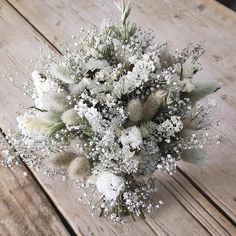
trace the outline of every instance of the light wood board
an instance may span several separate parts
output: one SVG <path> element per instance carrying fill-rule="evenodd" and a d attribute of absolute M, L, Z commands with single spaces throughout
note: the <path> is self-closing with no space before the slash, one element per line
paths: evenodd
<path fill-rule="evenodd" d="M 209 163 L 204 166 L 195 166 L 188 164 L 181 164 L 181 169 L 187 178 L 177 172 L 173 179 L 167 175 L 159 174 L 159 196 L 166 203 L 157 214 L 147 217 L 145 221 L 139 220 L 135 223 L 129 222 L 125 225 L 115 225 L 105 219 L 96 219 L 91 216 L 91 210 L 75 201 L 79 193 L 62 181 L 54 181 L 44 177 L 39 173 L 33 172 L 36 177 L 62 214 L 67 219 L 71 226 L 78 235 L 197 235 L 233 235 L 235 228 L 227 219 L 228 217 L 231 222 L 235 221 L 235 203 L 232 199 L 235 195 L 235 171 L 234 145 L 235 135 L 233 131 L 235 118 L 235 108 L 233 102 L 234 94 L 233 86 L 235 80 L 225 79 L 225 74 L 235 75 L 235 66 L 232 60 L 236 48 L 227 41 L 234 39 L 235 31 L 227 32 L 236 20 L 231 12 L 227 11 L 208 1 L 203 2 L 197 1 L 192 2 L 186 1 L 153 1 L 149 0 L 142 4 L 140 0 L 134 3 L 132 19 L 145 27 L 150 27 L 160 34 L 161 40 L 173 41 L 175 47 L 183 47 L 186 42 L 196 41 L 205 39 L 207 49 L 210 53 L 202 59 L 204 70 L 200 76 L 207 78 L 218 79 L 226 83 L 225 89 L 221 91 L 220 98 L 215 97 L 225 112 L 220 113 L 220 118 L 227 122 L 215 131 L 222 132 L 226 135 L 223 147 L 214 147 L 214 152 L 209 152 Z M 74 34 L 79 31 L 79 27 L 100 22 L 106 16 L 117 12 L 112 2 L 104 1 L 26 1 L 22 0 L 18 2 L 12 0 L 10 5 L 6 1 L 1 2 L 0 28 L 2 32 L 0 44 L 0 71 L 7 74 L 17 72 L 16 80 L 20 83 L 30 78 L 30 70 L 25 69 L 30 60 L 39 57 L 39 48 L 44 46 L 46 40 L 57 48 L 62 40 L 67 40 Z M 24 96 L 4 78 L 0 82 L 0 127 L 5 131 L 10 127 L 15 127 L 16 123 L 14 118 L 20 109 L 17 103 L 25 103 L 27 108 L 31 102 Z M 218 24 L 220 20 L 219 15 L 225 17 L 228 23 Z M 223 36 L 227 45 L 220 44 Z M 222 60 L 218 57 L 223 53 Z M 212 200 L 216 206 L 212 205 Z"/>

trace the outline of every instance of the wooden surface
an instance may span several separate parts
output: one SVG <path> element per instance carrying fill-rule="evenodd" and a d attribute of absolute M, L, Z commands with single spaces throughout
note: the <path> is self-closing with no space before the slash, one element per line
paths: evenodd
<path fill-rule="evenodd" d="M 5 168 L 0 169 L 0 236 L 17 235 L 27 236 L 30 235 L 69 235 L 67 230 L 56 213 L 48 199 L 43 192 L 40 186 L 28 170 L 23 165 L 12 170 Z"/>
<path fill-rule="evenodd" d="M 91 210 L 76 201 L 79 195 L 78 191 L 61 180 L 52 180 L 33 170 L 29 170 L 28 176 L 23 176 L 24 168 L 13 172 L 0 167 L 0 235 L 68 235 L 72 234 L 83 235 L 182 235 L 236 235 L 236 160 L 235 156 L 236 146 L 236 43 L 236 14 L 212 0 L 144 0 L 135 0 L 133 4 L 132 19 L 145 28 L 151 28 L 158 34 L 161 41 L 168 41 L 173 47 L 182 48 L 189 42 L 205 41 L 206 54 L 201 58 L 205 68 L 198 77 L 202 79 L 215 79 L 221 81 L 225 87 L 214 97 L 218 104 L 218 117 L 221 121 L 221 126 L 214 128 L 213 132 L 224 135 L 223 144 L 208 148 L 208 162 L 203 165 L 196 165 L 180 163 L 179 169 L 173 177 L 166 174 L 158 174 L 159 198 L 164 200 L 165 204 L 156 214 L 147 216 L 146 220 L 130 221 L 125 225 L 114 224 L 103 218 L 99 220 L 91 216 Z M 20 85 L 24 81 L 29 80 L 31 69 L 26 67 L 33 60 L 39 56 L 39 49 L 45 47 L 46 43 L 57 52 L 61 42 L 70 40 L 71 36 L 77 33 L 82 26 L 99 25 L 105 16 L 119 15 L 111 0 L 103 0 L 7 0 L 0 0 L 0 70 L 3 75 L 12 73 Z M 5 133 L 8 128 L 16 127 L 15 115 L 21 109 L 18 104 L 30 105 L 29 99 L 25 96 L 5 78 L 0 78 L 0 127 Z"/>

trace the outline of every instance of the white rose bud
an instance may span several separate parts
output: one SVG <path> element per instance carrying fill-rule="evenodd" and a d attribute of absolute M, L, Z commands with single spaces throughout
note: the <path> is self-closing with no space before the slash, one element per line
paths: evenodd
<path fill-rule="evenodd" d="M 97 177 L 96 181 L 96 185 L 98 192 L 104 195 L 107 200 L 116 200 L 122 190 L 123 190 L 124 186 L 124 180 L 123 178 L 112 173 L 107 171 L 100 173 Z"/>

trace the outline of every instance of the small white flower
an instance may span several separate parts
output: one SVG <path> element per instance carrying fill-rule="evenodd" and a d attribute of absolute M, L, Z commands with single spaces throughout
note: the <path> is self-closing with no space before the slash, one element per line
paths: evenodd
<path fill-rule="evenodd" d="M 105 134 L 106 130 L 103 126 L 104 122 L 103 118 L 101 114 L 97 109 L 93 107 L 88 107 L 81 99 L 78 103 L 78 104 L 75 109 L 79 117 L 83 118 L 84 117 L 87 119 L 92 128 L 94 132 L 101 133 Z"/>
<path fill-rule="evenodd" d="M 32 74 L 32 78 L 36 97 L 41 97 L 48 93 L 53 92 L 57 92 L 61 90 L 60 86 L 54 81 L 46 78 L 42 78 L 42 77 L 38 71 L 33 71 Z"/>
<path fill-rule="evenodd" d="M 96 69 L 101 69 L 107 66 L 109 66 L 109 63 L 107 61 L 103 60 L 97 60 L 93 58 L 90 58 L 86 65 L 86 69 L 89 70 L 94 71 Z"/>
<path fill-rule="evenodd" d="M 88 78 L 84 78 L 77 84 L 71 84 L 69 88 L 70 88 L 70 91 L 72 95 L 77 96 L 81 95 L 83 91 L 87 88 L 88 90 L 91 86 L 91 82 Z"/>
<path fill-rule="evenodd" d="M 137 60 L 137 56 L 135 55 L 130 57 L 129 56 L 128 60 L 131 64 L 135 64 Z"/>
<path fill-rule="evenodd" d="M 164 122 L 159 125 L 158 130 L 163 137 L 165 137 L 168 143 L 171 136 L 174 137 L 176 133 L 180 132 L 183 128 L 183 123 L 181 119 L 181 117 L 177 116 L 172 116 L 171 119 L 168 119 L 164 121 Z"/>

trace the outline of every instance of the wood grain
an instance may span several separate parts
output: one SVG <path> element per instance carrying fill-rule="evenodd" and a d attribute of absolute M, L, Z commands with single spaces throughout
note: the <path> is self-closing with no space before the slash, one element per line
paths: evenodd
<path fill-rule="evenodd" d="M 235 111 L 236 105 L 235 101 L 236 65 L 235 57 L 236 49 L 235 41 L 236 35 L 236 14 L 220 4 L 212 0 L 196 0 L 192 1 L 184 0 L 175 1 L 171 0 L 159 1 L 150 0 L 144 1 L 138 0 L 132 2 L 133 8 L 132 19 L 139 24 L 147 28 L 152 28 L 159 36 L 161 41 L 169 41 L 172 46 L 176 48 L 182 48 L 188 43 L 201 41 L 205 41 L 206 55 L 201 59 L 204 67 L 202 72 L 197 77 L 201 79 L 217 80 L 223 82 L 224 86 L 222 90 L 216 95 L 212 97 L 218 102 L 218 117 L 222 125 L 214 128 L 214 134 L 224 134 L 224 140 L 221 145 L 211 147 L 207 152 L 209 161 L 205 164 L 200 166 L 191 164 L 181 163 L 180 167 L 194 182 L 203 192 L 207 196 L 227 214 L 236 225 L 236 204 L 235 200 L 236 194 L 236 160 L 234 156 L 236 135 L 236 120 Z M 72 35 L 76 34 L 81 26 L 87 27 L 90 24 L 99 24 L 105 16 L 117 15 L 117 11 L 113 5 L 112 1 L 107 2 L 103 0 L 95 1 L 86 1 L 60 0 L 56 2 L 52 0 L 46 2 L 42 1 L 30 1 L 22 0 L 19 2 L 15 0 L 9 0 L 19 12 L 27 18 L 42 33 L 52 42 L 57 46 L 64 40 L 68 40 Z M 41 15 L 45 15 L 42 19 Z"/>
<path fill-rule="evenodd" d="M 44 177 L 40 173 L 34 172 L 35 175 L 45 189 L 63 214 L 71 224 L 76 233 L 86 235 L 135 235 L 207 235 L 211 234 L 218 235 L 228 235 L 232 234 L 236 231 L 231 224 L 189 183 L 184 177 L 178 174 L 178 181 L 174 181 L 170 176 L 159 177 L 159 195 L 167 204 L 155 215 L 147 217 L 146 221 L 138 221 L 134 223 L 130 222 L 124 226 L 112 224 L 105 219 L 98 220 L 91 217 L 90 209 L 75 202 L 75 200 L 78 196 L 78 192 L 61 180 L 57 182 Z M 24 20 L 5 3 L 1 3 L 1 13 L 0 26 L 4 31 L 6 36 L 2 36 L 0 52 L 5 55 L 0 58 L 0 65 L 1 71 L 10 72 L 15 71 L 18 73 L 15 77 L 18 82 L 22 82 L 28 79 L 30 72 L 26 70 L 25 66 L 29 63 L 29 59 L 38 57 L 38 50 L 45 42 L 44 38 Z M 30 101 L 25 97 L 5 79 L 0 81 L 0 106 L 1 110 L 0 119 L 1 125 L 4 130 L 10 127 L 15 127 L 15 112 L 19 111 L 18 103 L 25 103 L 29 105 Z M 93 4 L 83 8 L 92 10 L 91 8 L 98 9 L 97 5 Z M 41 8 L 37 5 L 37 11 L 41 12 L 45 5 L 41 4 Z M 65 39 L 70 38 L 66 31 L 63 34 Z M 59 33 L 54 32 L 55 37 L 60 37 Z M 101 12 L 99 18 L 103 18 Z M 95 18 L 94 23 L 99 20 Z M 48 17 L 48 24 L 51 22 Z M 46 33 L 45 38 L 49 38 Z M 33 24 L 37 26 L 36 21 Z M 184 188 L 187 184 L 188 188 Z M 81 2 L 86 5 L 83 1 Z"/>
<path fill-rule="evenodd" d="M 11 235 L 18 236 L 41 235 L 59 235 L 64 236 L 69 234 L 43 192 L 40 186 L 23 165 L 12 170 L 0 166 L 0 236 L 6 236 Z M 0 149 L 7 148 L 2 146 L 1 146 Z M 0 138 L 2 138 L 1 133 Z"/>

